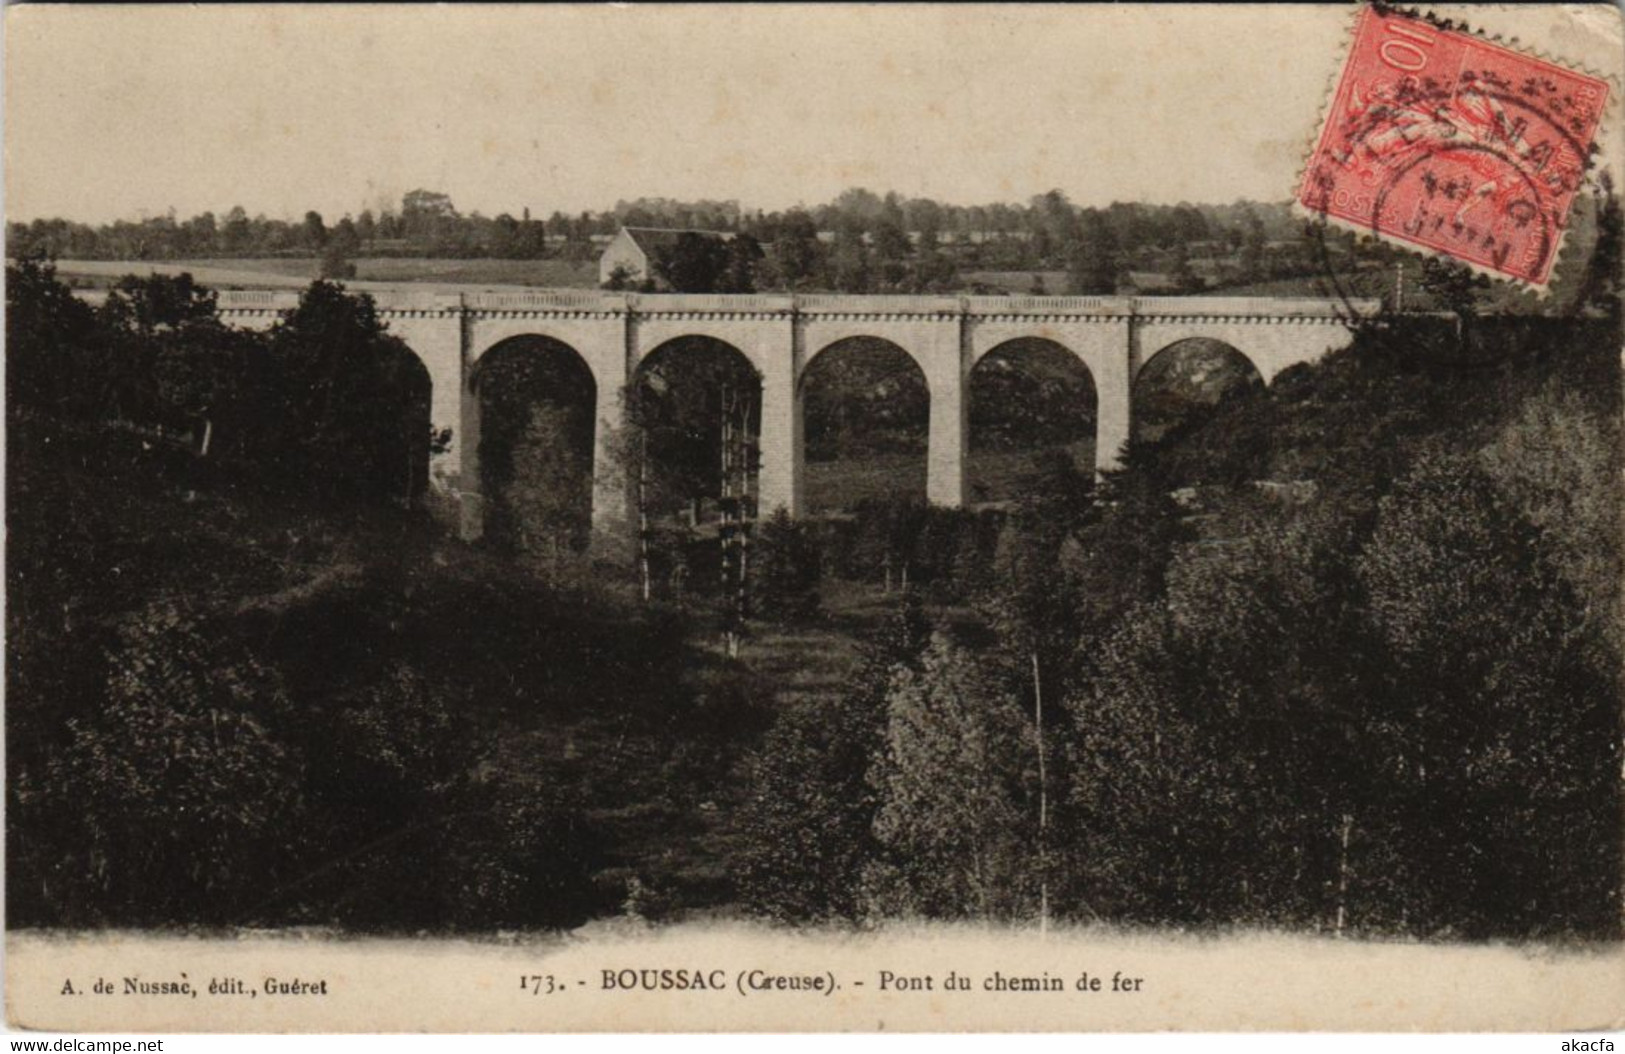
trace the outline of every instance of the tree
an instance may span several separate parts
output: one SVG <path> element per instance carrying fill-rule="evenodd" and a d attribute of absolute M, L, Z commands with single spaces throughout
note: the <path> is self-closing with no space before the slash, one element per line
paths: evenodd
<path fill-rule="evenodd" d="M 212 255 L 217 249 L 218 229 L 215 215 L 208 210 L 190 219 L 184 226 L 184 251 L 204 255 Z"/>
<path fill-rule="evenodd" d="M 41 791 L 60 818 L 74 817 L 76 869 L 96 890 L 93 899 L 102 911 L 82 922 L 172 923 L 178 920 L 241 921 L 239 913 L 277 867 L 280 835 L 298 818 L 301 761 L 273 732 L 289 703 L 275 674 L 210 630 L 207 621 L 172 604 L 160 602 L 122 621 L 107 673 L 104 705 L 93 718 L 69 720 L 67 747 L 50 766 Z"/>
<path fill-rule="evenodd" d="M 816 226 L 805 210 L 797 208 L 787 212 L 772 245 L 772 256 L 781 280 L 791 290 L 801 288 L 818 272 L 821 253 Z"/>
<path fill-rule="evenodd" d="M 527 208 L 513 240 L 511 252 L 515 259 L 543 259 L 546 254 L 546 229 L 542 221 L 531 218 Z"/>
<path fill-rule="evenodd" d="M 326 279 L 341 279 L 354 278 L 356 271 L 352 258 L 361 248 L 361 238 L 356 224 L 347 215 L 333 229 L 323 250 L 321 261 L 320 276 Z"/>
<path fill-rule="evenodd" d="M 736 820 L 740 851 L 735 859 L 742 897 L 749 911 L 781 920 L 860 919 L 865 909 L 860 879 L 865 869 L 883 858 L 873 827 L 879 798 L 867 775 L 883 754 L 887 688 L 895 671 L 917 667 L 929 637 L 929 627 L 916 592 L 904 591 L 878 632 L 863 646 L 863 664 L 833 701 L 820 697 L 805 699 L 783 711 L 747 765 L 748 796 Z"/>
<path fill-rule="evenodd" d="M 408 347 L 387 333 L 369 296 L 350 297 L 341 286 L 318 279 L 301 294 L 300 303 L 271 330 L 270 342 L 279 364 L 279 399 L 289 445 L 284 471 L 317 492 L 333 496 L 357 493 L 376 497 L 421 493 L 427 462 L 429 381 L 426 369 Z"/>
<path fill-rule="evenodd" d="M 234 207 L 228 212 L 222 234 L 222 250 L 229 255 L 241 253 L 251 248 L 252 232 L 250 222 L 244 209 L 240 205 Z"/>
<path fill-rule="evenodd" d="M 402 236 L 426 248 L 433 248 L 446 240 L 458 216 L 450 197 L 443 193 L 422 189 L 417 189 L 404 194 L 399 220 Z"/>
<path fill-rule="evenodd" d="M 728 245 L 718 236 L 684 231 L 673 242 L 657 246 L 652 264 L 654 272 L 676 293 L 708 293 L 717 291 L 730 272 L 732 259 Z"/>
<path fill-rule="evenodd" d="M 107 374 L 106 342 L 101 340 L 96 312 L 56 278 L 55 266 L 38 258 L 23 257 L 6 268 L 5 356 L 9 414 L 21 408 L 66 416 L 87 416 L 100 411 L 96 379 Z"/>
<path fill-rule="evenodd" d="M 1070 292 L 1075 295 L 1110 295 L 1116 292 L 1119 265 L 1116 239 L 1101 213 L 1094 209 L 1085 209 L 1080 217 L 1077 236 L 1071 243 L 1068 253 L 1068 273 Z"/>
<path fill-rule="evenodd" d="M 1453 260 L 1430 256 L 1422 260 L 1421 285 L 1443 309 L 1453 312 L 1466 324 L 1476 313 L 1476 291 L 1489 286 L 1487 277 L 1475 273 L 1465 265 Z"/>
<path fill-rule="evenodd" d="M 345 253 L 353 255 L 361 250 L 362 240 L 358 225 L 346 214 L 332 230 L 330 237 L 333 243 L 337 244 Z"/>
<path fill-rule="evenodd" d="M 1604 171 L 1599 174 L 1597 191 L 1594 197 L 1596 212 L 1596 241 L 1584 281 L 1577 296 L 1578 303 L 1587 305 L 1598 311 L 1617 327 L 1621 318 L 1621 270 L 1625 255 L 1625 220 L 1610 172 Z"/>
<path fill-rule="evenodd" d="M 917 292 L 939 292 L 953 289 L 957 278 L 957 269 L 953 260 L 941 247 L 934 229 L 928 229 L 921 232 L 913 270 L 912 289 Z"/>
<path fill-rule="evenodd" d="M 869 290 L 871 282 L 871 269 L 868 249 L 865 243 L 863 229 L 856 221 L 844 219 L 836 230 L 831 263 L 831 285 L 838 291 L 852 293 L 863 293 Z"/>
<path fill-rule="evenodd" d="M 1172 212 L 1169 233 L 1176 243 L 1187 245 L 1208 239 L 1210 235 L 1207 221 L 1200 210 L 1186 203 L 1182 203 L 1175 206 Z"/>
<path fill-rule="evenodd" d="M 720 292 L 736 294 L 749 294 L 755 292 L 758 267 L 764 257 L 764 252 L 758 240 L 748 232 L 741 231 L 728 242 L 728 261 L 725 273 L 718 286 Z"/>
<path fill-rule="evenodd" d="M 512 452 L 512 480 L 499 494 L 512 521 L 510 529 L 514 544 L 528 564 L 545 579 L 557 583 L 574 564 L 573 556 L 586 548 L 590 523 L 592 478 L 591 449 L 578 441 L 582 430 L 579 408 L 554 405 L 533 406 L 529 419 Z"/>
<path fill-rule="evenodd" d="M 621 291 L 630 289 L 634 284 L 636 272 L 624 264 L 616 264 L 604 282 L 602 288 L 613 291 Z"/>
<path fill-rule="evenodd" d="M 1239 260 L 1240 278 L 1243 282 L 1255 282 L 1264 278 L 1264 256 L 1266 245 L 1266 239 L 1263 223 L 1250 207 L 1245 210 Z"/>
<path fill-rule="evenodd" d="M 320 250 L 327 242 L 328 233 L 323 218 L 320 213 L 313 210 L 305 212 L 303 227 L 303 235 L 307 247 L 313 250 Z"/>
<path fill-rule="evenodd" d="M 873 234 L 873 249 L 879 285 L 882 290 L 894 290 L 903 282 L 907 273 L 906 261 L 912 248 L 907 236 L 900 224 L 884 218 L 875 228 Z"/>
<path fill-rule="evenodd" d="M 115 420 L 139 420 L 149 425 L 161 420 L 162 409 L 155 385 L 159 372 L 156 361 L 161 350 L 174 351 L 176 332 L 184 326 L 204 320 L 214 322 L 214 294 L 194 285 L 190 275 L 141 277 L 127 276 L 111 291 L 100 312 L 103 334 L 110 352 L 103 375 L 99 380 L 106 394 L 103 405 Z"/>
<path fill-rule="evenodd" d="M 217 323 L 217 294 L 195 282 L 189 272 L 173 276 L 155 274 L 147 276 L 126 276 L 113 286 L 103 307 L 104 315 L 115 325 L 149 336 L 160 330 L 171 330 L 202 322 Z"/>
<path fill-rule="evenodd" d="M 212 434 L 223 427 L 231 433 L 229 444 L 236 446 L 257 430 L 250 372 L 253 350 L 262 344 L 260 337 L 227 328 L 217 314 L 217 295 L 184 273 L 177 275 L 126 276 L 110 291 L 101 311 L 110 341 L 117 347 L 119 364 L 108 372 L 109 380 L 119 387 L 114 399 L 121 412 L 133 412 L 150 424 L 195 426 L 199 417 L 210 434 L 210 447 L 219 452 L 218 438 Z"/>
<path fill-rule="evenodd" d="M 648 504 L 651 513 L 674 511 L 702 499 L 721 498 L 722 484 L 719 471 L 725 426 L 740 434 L 754 436 L 760 421 L 760 381 L 747 361 L 726 347 L 701 339 L 674 345 L 650 360 L 640 373 L 636 396 L 628 408 L 646 445 Z M 754 463 L 740 466 L 753 473 Z"/>
<path fill-rule="evenodd" d="M 1030 202 L 1030 220 L 1033 226 L 1035 249 L 1041 259 L 1053 264 L 1066 262 L 1069 250 L 1078 237 L 1078 219 L 1076 210 L 1066 194 L 1057 188 L 1035 197 Z"/>
<path fill-rule="evenodd" d="M 410 217 L 449 217 L 457 215 L 449 195 L 442 193 L 418 188 L 403 195 L 401 214 L 403 219 Z"/>
<path fill-rule="evenodd" d="M 1019 705 L 975 658 L 938 635 L 924 651 L 918 670 L 906 667 L 895 670 L 887 696 L 886 753 L 869 777 L 879 798 L 874 832 L 887 857 L 865 870 L 871 907 L 884 917 L 1014 919 L 1028 916 L 1036 905 L 1034 829 L 1031 730 L 1023 724 Z"/>
<path fill-rule="evenodd" d="M 762 526 L 755 542 L 751 566 L 756 583 L 752 591 L 757 611 L 767 618 L 786 621 L 804 619 L 815 613 L 819 603 L 818 587 L 821 574 L 820 554 L 804 524 L 791 518 L 787 510 L 780 506 Z"/>
<path fill-rule="evenodd" d="M 1183 241 L 1174 246 L 1174 260 L 1169 274 L 1169 278 L 1176 291 L 1182 293 L 1198 292 L 1205 288 L 1206 282 L 1196 274 L 1191 264 L 1189 251 Z"/>
<path fill-rule="evenodd" d="M 1547 389 L 1532 397 L 1479 455 L 1484 470 L 1506 502 L 1540 532 L 1542 553 L 1580 601 L 1582 617 L 1609 646 L 1596 662 L 1600 670 L 1612 660 L 1608 655 L 1625 653 L 1625 629 L 1618 614 L 1621 588 L 1621 553 L 1614 543 L 1623 503 L 1612 472 L 1621 429 L 1618 414 L 1608 412 L 1612 399 L 1593 409 L 1576 393 Z"/>
<path fill-rule="evenodd" d="M 1356 567 L 1368 598 L 1367 619 L 1383 660 L 1371 673 L 1376 712 L 1371 714 L 1370 767 L 1385 774 L 1386 806 L 1410 879 L 1407 901 L 1424 916 L 1476 933 L 1581 931 L 1595 927 L 1618 896 L 1585 860 L 1617 860 L 1617 792 L 1620 757 L 1616 659 L 1602 672 L 1588 658 L 1586 621 L 1527 523 L 1509 509 L 1476 465 L 1457 454 L 1424 456 L 1380 503 L 1377 526 Z"/>
<path fill-rule="evenodd" d="M 1166 619 L 1155 607 L 1137 607 L 1105 634 L 1089 639 L 1090 674 L 1065 702 L 1072 719 L 1070 793 L 1063 812 L 1067 865 L 1056 872 L 1064 884 L 1058 900 L 1077 915 L 1182 925 L 1224 917 L 1225 898 L 1242 884 L 1231 876 L 1244 863 L 1226 849 L 1238 843 L 1228 746 L 1203 733 L 1185 706 L 1178 679 L 1178 654 L 1169 646 Z"/>
<path fill-rule="evenodd" d="M 836 214 L 836 230 L 843 224 L 861 229 L 871 225 L 881 217 L 884 207 L 880 196 L 864 188 L 849 188 L 838 195 L 833 204 L 833 209 Z"/>

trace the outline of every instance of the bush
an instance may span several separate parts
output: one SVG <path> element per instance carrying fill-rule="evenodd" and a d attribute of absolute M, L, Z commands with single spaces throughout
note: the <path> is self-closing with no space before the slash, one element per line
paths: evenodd
<path fill-rule="evenodd" d="M 760 529 L 752 552 L 751 573 L 755 581 L 752 588 L 755 614 L 770 620 L 793 621 L 805 619 L 816 613 L 819 605 L 819 584 L 822 572 L 821 557 L 813 537 L 804 525 L 792 519 L 782 506 Z"/>
<path fill-rule="evenodd" d="M 142 924 L 186 919 L 216 923 L 234 919 L 265 884 L 283 871 L 283 839 L 303 821 L 302 760 L 277 733 L 290 707 L 278 677 L 199 618 L 175 605 L 161 601 L 126 619 L 119 629 L 117 650 L 110 658 L 102 708 L 93 716 L 68 721 L 68 743 L 22 804 L 33 813 L 23 820 L 36 830 L 58 827 L 50 836 L 72 864 L 58 871 L 69 888 L 56 891 L 71 923 Z"/>

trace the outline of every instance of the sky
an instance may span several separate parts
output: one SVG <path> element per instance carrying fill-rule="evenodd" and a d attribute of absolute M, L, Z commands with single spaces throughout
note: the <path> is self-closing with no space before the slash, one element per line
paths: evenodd
<path fill-rule="evenodd" d="M 292 219 L 313 208 L 329 219 L 392 203 L 415 187 L 446 192 L 463 213 L 601 209 L 637 196 L 726 199 L 769 210 L 827 201 L 851 185 L 962 204 L 1026 200 L 1055 186 L 1079 203 L 1287 200 L 1337 66 L 1352 9 L 1343 6 L 989 7 L 797 6 L 47 6 L 6 8 L 5 213 L 11 221 L 58 215 L 86 222 L 232 208 Z"/>

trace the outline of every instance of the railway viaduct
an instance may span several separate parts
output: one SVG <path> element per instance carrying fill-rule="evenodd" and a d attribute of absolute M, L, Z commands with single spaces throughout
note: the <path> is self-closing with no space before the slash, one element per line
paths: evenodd
<path fill-rule="evenodd" d="M 425 293 L 393 290 L 371 294 L 391 333 L 405 341 L 423 361 L 433 383 L 431 421 L 453 430 L 453 444 L 441 465 L 457 497 L 464 537 L 477 537 L 484 527 L 478 468 L 481 404 L 476 385 L 483 356 L 513 337 L 544 336 L 577 352 L 595 381 L 595 467 L 605 464 L 609 428 L 620 419 L 620 394 L 647 357 L 676 338 L 707 336 L 738 350 L 754 367 L 762 383 L 758 501 L 764 511 L 783 506 L 793 514 L 802 512 L 803 426 L 801 383 L 808 366 L 823 349 L 852 337 L 881 338 L 905 350 L 923 371 L 930 392 L 927 492 L 931 502 L 955 507 L 964 501 L 969 373 L 983 356 L 1009 342 L 1030 337 L 1052 342 L 1076 355 L 1090 373 L 1097 395 L 1097 468 L 1111 468 L 1130 433 L 1133 380 L 1158 352 L 1191 337 L 1221 341 L 1246 356 L 1267 384 L 1286 367 L 1313 360 L 1352 341 L 1351 315 L 1375 314 L 1377 302 L 1287 298 L 1161 297 L 1045 297 L 639 294 L 581 291 Z M 298 302 L 294 291 L 221 291 L 218 303 L 223 320 L 242 327 L 268 327 Z M 593 522 L 611 523 L 626 514 L 625 490 L 595 471 Z"/>

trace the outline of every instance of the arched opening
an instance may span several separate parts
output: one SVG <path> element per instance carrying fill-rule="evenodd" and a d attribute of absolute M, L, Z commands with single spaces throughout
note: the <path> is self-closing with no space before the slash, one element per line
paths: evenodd
<path fill-rule="evenodd" d="M 402 434 L 405 468 L 403 504 L 409 509 L 421 505 L 428 492 L 430 463 L 436 423 L 432 421 L 433 383 L 427 367 L 417 355 L 408 348 L 398 365 L 399 381 L 403 395 Z"/>
<path fill-rule="evenodd" d="M 685 336 L 665 342 L 643 360 L 637 371 L 629 417 L 642 436 L 644 466 L 634 484 L 641 480 L 643 511 L 654 519 L 681 518 L 694 525 L 717 521 L 723 514 L 723 501 L 744 501 L 748 517 L 754 514 L 758 464 L 757 438 L 760 432 L 761 378 L 747 357 L 737 347 L 708 336 Z"/>
<path fill-rule="evenodd" d="M 1173 433 L 1193 428 L 1209 418 L 1224 400 L 1263 390 L 1265 383 L 1258 370 L 1246 356 L 1232 346 L 1216 339 L 1198 337 L 1181 340 L 1164 347 L 1145 362 L 1134 381 L 1132 391 L 1134 440 L 1141 442 L 1158 442 Z"/>
<path fill-rule="evenodd" d="M 1034 480 L 1069 464 L 1076 470 L 1091 474 L 1095 463 L 1097 392 L 1091 372 L 1075 354 L 1056 342 L 1039 338 L 1021 338 L 1000 344 L 981 358 L 970 373 L 968 392 L 969 458 L 967 469 L 968 498 L 973 504 L 1010 501 L 1029 491 Z"/>
<path fill-rule="evenodd" d="M 639 364 L 628 398 L 628 474 L 635 516 L 640 524 L 639 561 L 645 591 L 675 594 L 715 592 L 725 596 L 740 588 L 751 525 L 757 514 L 762 379 L 747 357 L 735 346 L 708 336 L 684 336 L 662 343 Z"/>
<path fill-rule="evenodd" d="M 485 535 L 492 543 L 523 556 L 546 561 L 587 548 L 591 526 L 596 384 L 590 368 L 574 348 L 551 337 L 528 335 L 507 339 L 486 352 L 476 367 L 472 385 L 480 406 L 479 466 L 485 505 Z"/>
<path fill-rule="evenodd" d="M 404 342 L 388 337 L 378 348 L 376 386 L 348 404 L 358 457 L 352 463 L 357 476 L 341 485 L 375 489 L 380 495 L 409 509 L 419 507 L 427 494 L 433 425 L 431 419 L 432 379 L 424 363 Z"/>
<path fill-rule="evenodd" d="M 867 502 L 890 499 L 925 502 L 930 399 L 926 376 L 914 358 L 898 345 L 884 339 L 860 336 L 843 339 L 821 349 L 806 367 L 800 381 L 803 416 L 805 469 L 803 498 L 808 513 L 848 510 Z"/>

